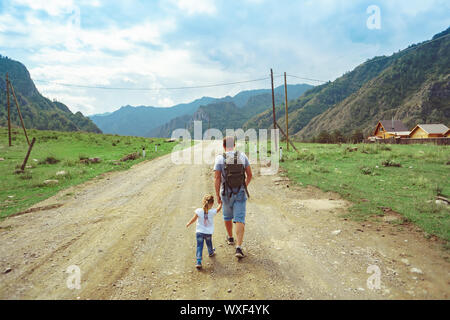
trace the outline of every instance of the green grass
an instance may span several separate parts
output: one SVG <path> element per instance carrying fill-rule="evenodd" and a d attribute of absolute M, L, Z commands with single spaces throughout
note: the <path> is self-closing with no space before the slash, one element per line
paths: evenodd
<path fill-rule="evenodd" d="M 74 132 L 63 132 L 32 130 L 27 130 L 31 141 L 32 137 L 37 138 L 27 164 L 32 168 L 27 168 L 23 174 L 14 173 L 24 160 L 28 147 L 23 131 L 17 128 L 13 129 L 13 147 L 8 147 L 8 133 L 6 128 L 0 128 L 0 158 L 6 159 L 0 162 L 0 218 L 22 211 L 36 203 L 48 198 L 65 188 L 84 182 L 106 172 L 128 169 L 135 164 L 145 160 L 149 160 L 169 153 L 177 143 L 170 143 L 161 138 L 152 138 L 130 137 L 102 134 Z M 134 152 L 138 152 L 140 156 L 135 160 L 123 162 L 117 161 L 123 157 Z M 101 158 L 101 163 L 81 163 L 79 159 L 92 158 Z M 44 185 L 43 181 L 56 179 L 60 182 L 56 185 Z M 67 176 L 56 176 L 57 171 L 67 171 Z M 142 158 L 141 153 L 143 147 L 146 147 L 146 159 Z M 155 144 L 160 144 L 156 153 Z"/>
<path fill-rule="evenodd" d="M 450 160 L 450 150 L 447 146 L 424 145 L 354 145 L 296 144 L 300 154 L 293 151 L 287 152 L 284 142 L 283 149 L 284 160 L 280 164 L 291 179 L 304 185 L 310 185 L 318 187 L 323 190 L 336 192 L 353 203 L 348 216 L 357 220 L 365 220 L 374 216 L 383 216 L 383 211 L 378 207 L 387 207 L 401 214 L 409 221 L 413 222 L 428 233 L 450 241 L 450 209 L 435 204 L 436 195 L 450 196 Z M 349 152 L 352 147 L 358 147 L 357 151 Z"/>

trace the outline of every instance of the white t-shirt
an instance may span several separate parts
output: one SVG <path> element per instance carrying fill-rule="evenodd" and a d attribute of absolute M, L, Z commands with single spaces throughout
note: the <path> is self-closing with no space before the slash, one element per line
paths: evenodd
<path fill-rule="evenodd" d="M 209 209 L 207 217 L 208 215 L 206 222 L 205 219 L 204 210 L 201 208 L 194 210 L 198 217 L 196 227 L 196 232 L 199 233 L 208 234 L 212 235 L 214 231 L 214 220 L 213 222 L 214 217 L 217 213 L 217 209 Z"/>
<path fill-rule="evenodd" d="M 225 174 L 225 160 L 223 156 L 223 154 L 221 154 L 217 156 L 215 160 L 214 171 L 221 171 L 221 180 L 220 193 L 222 194 L 223 185 Z M 245 154 L 246 153 L 240 152 L 239 151 L 239 156 L 237 159 L 237 163 L 239 164 L 243 164 L 245 169 L 246 168 L 250 165 L 249 160 Z M 231 158 L 232 161 L 236 151 L 227 151 L 226 154 L 227 158 Z M 238 192 L 239 188 L 235 188 L 232 192 Z"/>

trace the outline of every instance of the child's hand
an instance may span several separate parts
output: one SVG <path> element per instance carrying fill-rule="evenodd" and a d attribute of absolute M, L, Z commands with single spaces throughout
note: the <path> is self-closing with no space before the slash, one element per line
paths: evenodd
<path fill-rule="evenodd" d="M 222 204 L 221 202 L 217 208 L 217 212 L 220 212 L 222 208 Z"/>
<path fill-rule="evenodd" d="M 197 220 L 198 216 L 195 214 L 191 220 L 186 224 L 186 228 L 188 227 L 192 224 Z"/>

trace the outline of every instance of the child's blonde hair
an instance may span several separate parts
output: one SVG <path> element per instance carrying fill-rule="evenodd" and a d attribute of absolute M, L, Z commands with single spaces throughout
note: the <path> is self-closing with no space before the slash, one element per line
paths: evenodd
<path fill-rule="evenodd" d="M 203 209 L 205 214 L 207 214 L 208 213 L 209 205 L 214 203 L 214 196 L 210 194 L 208 194 L 203 197 L 202 206 Z"/>

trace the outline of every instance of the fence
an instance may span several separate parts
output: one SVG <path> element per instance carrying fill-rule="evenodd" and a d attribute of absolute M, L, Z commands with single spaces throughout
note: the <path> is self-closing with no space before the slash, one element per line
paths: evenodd
<path fill-rule="evenodd" d="M 367 140 L 369 139 L 364 140 L 365 143 L 369 143 L 390 144 L 425 144 L 446 145 L 450 145 L 450 137 L 445 137 L 447 138 L 427 138 L 419 139 L 401 138 L 379 139 L 373 141 Z"/>

